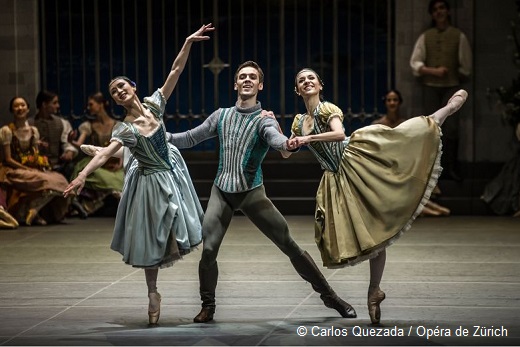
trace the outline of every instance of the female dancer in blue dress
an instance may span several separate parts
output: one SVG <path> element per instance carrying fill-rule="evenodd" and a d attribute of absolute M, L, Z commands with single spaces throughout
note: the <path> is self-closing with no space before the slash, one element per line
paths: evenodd
<path fill-rule="evenodd" d="M 84 186 L 86 177 L 102 165 L 123 146 L 129 149 L 137 164 L 132 166 L 126 174 L 123 190 L 115 221 L 114 233 L 111 248 L 122 254 L 124 262 L 135 267 L 144 268 L 148 288 L 149 306 L 149 324 L 156 324 L 159 318 L 161 297 L 157 291 L 156 283 L 159 268 L 167 267 L 187 253 L 195 246 L 201 243 L 201 227 L 203 212 L 192 185 L 191 179 L 180 153 L 169 146 L 166 140 L 166 132 L 163 120 L 166 101 L 172 93 L 185 66 L 193 42 L 210 39 L 204 33 L 215 30 L 212 24 L 204 25 L 186 39 L 163 86 L 141 102 L 136 93 L 136 84 L 124 76 L 115 77 L 109 84 L 109 92 L 116 103 L 124 107 L 126 111 L 126 117 L 123 122 L 114 127 L 110 144 L 98 152 L 90 162 L 69 185 L 64 192 L 65 197 L 74 192 L 79 193 Z"/>

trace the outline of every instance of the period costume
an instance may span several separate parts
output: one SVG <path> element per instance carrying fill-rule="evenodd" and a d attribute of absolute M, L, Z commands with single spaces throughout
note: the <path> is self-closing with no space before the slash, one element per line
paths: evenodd
<path fill-rule="evenodd" d="M 35 126 L 38 130 L 41 139 L 48 143 L 48 148 L 41 148 L 41 153 L 47 157 L 53 170 L 62 173 L 67 179 L 71 176 L 74 166 L 74 162 L 64 162 L 59 158 L 64 152 L 69 151 L 73 153 L 74 157 L 78 154 L 78 149 L 76 148 L 70 143 L 68 138 L 73 129 L 70 122 L 56 115 L 52 115 L 48 118 L 43 118 L 38 114 L 33 118 L 29 118 L 28 121 L 31 126 Z"/>
<path fill-rule="evenodd" d="M 123 190 L 117 212 L 111 248 L 123 255 L 123 262 L 137 267 L 150 268 L 167 267 L 187 253 L 194 247 L 201 243 L 203 212 L 184 161 L 179 152 L 166 142 L 166 132 L 163 120 L 166 101 L 158 89 L 153 95 L 144 99 L 143 105 L 148 108 L 161 123 L 153 133 L 146 136 L 140 134 L 132 123 L 122 122 L 114 127 L 111 141 L 117 141 L 129 149 L 133 158 L 128 165 Z"/>
<path fill-rule="evenodd" d="M 393 128 L 382 125 L 367 126 L 356 131 L 344 142 L 311 142 L 308 146 L 319 162 L 324 172 L 316 197 L 315 226 L 315 240 L 320 250 L 324 266 L 331 268 L 357 264 L 362 261 L 375 256 L 409 228 L 428 200 L 441 171 L 440 163 L 441 145 L 439 127 L 431 117 L 414 117 Z M 303 132 L 303 114 L 296 115 L 292 127 L 292 133 L 296 136 L 324 133 L 330 131 L 329 122 L 333 117 L 339 117 L 343 122 L 343 112 L 335 105 L 328 102 L 321 102 L 313 112 L 313 127 L 308 134 Z"/>
<path fill-rule="evenodd" d="M 235 211 L 240 210 L 285 254 L 289 257 L 294 268 L 303 279 L 309 282 L 324 302 L 325 306 L 336 309 L 343 317 L 357 317 L 354 309 L 336 295 L 308 253 L 300 248 L 292 238 L 286 221 L 265 193 L 261 164 L 270 147 L 279 150 L 285 150 L 287 137 L 280 133 L 278 123 L 274 119 L 261 116 L 262 107 L 259 102 L 247 109 L 239 107 L 237 103 L 235 107 L 219 109 L 210 115 L 203 124 L 184 133 L 172 134 L 170 141 L 180 148 L 191 147 L 206 139 L 218 136 L 220 145 L 218 170 L 211 193 L 203 224 L 204 242 L 204 249 L 199 265 L 200 294 L 202 302 L 202 311 L 194 318 L 194 322 L 205 322 L 212 320 L 216 305 L 215 294 L 218 278 L 217 256 L 219 248 Z"/>
<path fill-rule="evenodd" d="M 33 169 L 13 168 L 6 165 L 0 166 L 0 181 L 9 191 L 9 197 L 7 203 L 9 212 L 20 222 L 24 222 L 29 209 L 33 208 L 38 210 L 41 217 L 48 222 L 58 222 L 63 220 L 68 210 L 69 200 L 63 197 L 63 192 L 69 183 L 62 174 L 51 170 L 50 164 L 46 156 L 40 154 L 38 147 L 39 133 L 36 127 L 31 126 L 29 138 L 22 138 L 18 136 L 14 122 L 0 128 L 0 138 L 3 145 L 10 145 L 11 153 L 14 160 Z"/>
<path fill-rule="evenodd" d="M 472 68 L 472 53 L 469 42 L 465 34 L 459 29 L 450 25 L 444 30 L 434 27 L 428 29 L 420 35 L 415 44 L 410 60 L 410 65 L 414 76 L 420 77 L 423 85 L 424 103 L 424 110 L 428 115 L 442 107 L 451 96 L 460 88 L 462 81 L 470 76 Z M 460 122 L 459 117 L 449 117 L 442 126 L 444 151 L 442 162 L 447 177 L 456 180 L 461 180 L 458 170 L 458 153 L 460 130 Z M 437 67 L 442 66 L 447 68 L 447 73 L 441 77 L 429 75 L 421 75 L 420 71 L 423 66 L 430 67 Z"/>

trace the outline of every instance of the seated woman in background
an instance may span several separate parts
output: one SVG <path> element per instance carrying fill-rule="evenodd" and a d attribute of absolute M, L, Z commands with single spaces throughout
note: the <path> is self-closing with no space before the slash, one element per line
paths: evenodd
<path fill-rule="evenodd" d="M 403 99 L 401 94 L 398 90 L 392 89 L 388 91 L 383 99 L 385 104 L 386 114 L 372 122 L 372 124 L 381 124 L 389 127 L 394 128 L 406 120 L 400 113 L 400 107 L 403 103 Z M 430 200 L 424 207 L 421 213 L 422 216 L 435 216 L 448 215 L 452 212 L 447 208 L 436 203 Z M 432 196 L 440 195 L 441 192 L 437 185 L 432 193 Z"/>
<path fill-rule="evenodd" d="M 95 171 L 86 179 L 85 186 L 78 198 L 83 208 L 89 216 L 102 207 L 107 197 L 112 196 L 119 199 L 123 186 L 124 176 L 122 164 L 122 160 L 118 158 L 110 158 L 103 167 Z M 113 119 L 110 115 L 110 108 L 109 103 L 100 91 L 89 96 L 88 100 L 87 109 L 89 114 L 88 119 L 79 126 L 79 138 L 71 143 L 78 147 L 86 143 L 95 146 L 104 147 L 108 145 L 111 137 L 113 127 L 120 122 Z M 73 180 L 86 166 L 92 158 L 87 156 L 82 159 L 76 164 L 72 176 Z"/>
<path fill-rule="evenodd" d="M 0 128 L 0 141 L 3 145 L 4 157 L 3 164 L 0 168 L 0 183 L 9 190 L 7 202 L 8 210 L 18 222 L 28 225 L 45 225 L 52 222 L 59 222 L 63 220 L 69 207 L 69 199 L 63 197 L 63 192 L 69 183 L 62 174 L 52 171 L 47 158 L 39 153 L 38 145 L 40 138 L 37 128 L 28 124 L 27 119 L 29 112 L 29 105 L 24 97 L 14 97 L 10 102 L 10 111 L 14 117 L 13 122 Z"/>

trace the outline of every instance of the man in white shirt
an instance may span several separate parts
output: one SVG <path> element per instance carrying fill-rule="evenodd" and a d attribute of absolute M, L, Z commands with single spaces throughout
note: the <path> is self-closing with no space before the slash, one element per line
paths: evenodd
<path fill-rule="evenodd" d="M 466 35 L 459 29 L 451 25 L 449 3 L 445 0 L 430 0 L 428 10 L 432 18 L 432 27 L 421 34 L 415 44 L 410 63 L 414 75 L 421 78 L 424 88 L 424 114 L 432 113 L 446 103 L 450 96 L 460 88 L 461 81 L 468 77 L 471 73 L 472 65 L 472 52 Z M 457 181 L 462 179 L 458 171 L 458 144 L 460 121 L 458 117 L 451 117 L 442 125 L 443 137 L 443 176 Z"/>

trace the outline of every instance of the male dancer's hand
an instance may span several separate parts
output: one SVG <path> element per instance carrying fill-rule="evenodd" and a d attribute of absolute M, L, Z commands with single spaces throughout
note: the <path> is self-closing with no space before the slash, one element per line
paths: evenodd
<path fill-rule="evenodd" d="M 293 138 L 286 141 L 288 142 L 286 144 L 287 150 L 294 150 L 300 147 L 295 139 L 296 138 Z"/>

